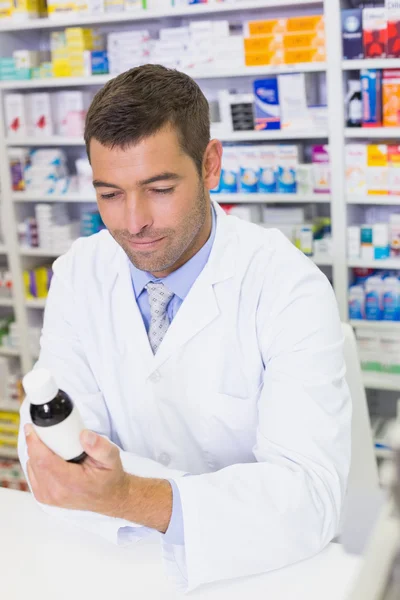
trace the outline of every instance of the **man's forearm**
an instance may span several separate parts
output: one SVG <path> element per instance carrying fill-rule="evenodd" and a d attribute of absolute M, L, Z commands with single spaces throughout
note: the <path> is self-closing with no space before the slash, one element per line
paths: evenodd
<path fill-rule="evenodd" d="M 172 516 L 173 498 L 172 488 L 168 480 L 160 479 L 144 478 L 127 474 L 126 485 L 123 490 L 114 514 L 112 516 L 120 518 L 157 530 L 163 534 L 167 531 Z"/>

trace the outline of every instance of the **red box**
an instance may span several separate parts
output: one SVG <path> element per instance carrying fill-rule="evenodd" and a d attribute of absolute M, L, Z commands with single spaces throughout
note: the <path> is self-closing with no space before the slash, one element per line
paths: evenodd
<path fill-rule="evenodd" d="M 388 43 L 387 56 L 393 58 L 400 57 L 400 9 L 388 9 Z"/>
<path fill-rule="evenodd" d="M 365 8 L 363 11 L 363 34 L 364 54 L 365 58 L 371 58 L 386 57 L 387 53 L 388 37 L 387 12 L 385 8 Z"/>

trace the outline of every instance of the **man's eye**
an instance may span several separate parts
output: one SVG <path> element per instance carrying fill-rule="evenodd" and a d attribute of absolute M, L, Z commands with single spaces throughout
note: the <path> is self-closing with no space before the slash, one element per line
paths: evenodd
<path fill-rule="evenodd" d="M 115 198 L 118 194 L 114 192 L 112 193 L 106 194 L 102 194 L 100 195 L 102 199 L 107 200 L 107 199 L 111 199 Z"/>
<path fill-rule="evenodd" d="M 173 192 L 174 190 L 174 188 L 172 187 L 170 188 L 164 188 L 154 189 L 153 191 L 158 194 L 168 194 Z"/>

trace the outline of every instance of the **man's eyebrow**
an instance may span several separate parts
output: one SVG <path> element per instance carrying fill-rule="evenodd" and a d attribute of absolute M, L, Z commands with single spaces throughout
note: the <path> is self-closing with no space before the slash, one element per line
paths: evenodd
<path fill-rule="evenodd" d="M 94 188 L 102 187 L 118 189 L 121 189 L 118 185 L 107 182 L 104 182 L 100 180 L 94 180 L 93 183 Z"/>
<path fill-rule="evenodd" d="M 181 179 L 181 178 L 182 177 L 175 173 L 169 172 L 164 172 L 144 180 L 138 182 L 138 185 L 141 187 L 154 183 L 161 181 L 177 181 Z"/>

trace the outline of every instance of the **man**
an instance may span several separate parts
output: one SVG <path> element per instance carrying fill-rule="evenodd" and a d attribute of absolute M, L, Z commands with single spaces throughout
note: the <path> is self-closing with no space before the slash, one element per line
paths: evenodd
<path fill-rule="evenodd" d="M 202 583 L 265 572 L 309 557 L 322 549 L 336 534 L 349 470 L 351 408 L 343 361 L 341 330 L 332 288 L 316 266 L 275 230 L 267 230 L 228 216 L 210 198 L 209 192 L 219 181 L 222 151 L 220 142 L 210 139 L 209 107 L 198 85 L 185 74 L 150 64 L 115 77 L 96 96 L 87 115 L 85 137 L 100 212 L 108 231 L 76 242 L 68 253 L 57 261 L 46 309 L 38 366 L 47 367 L 78 406 L 87 428 L 80 438 L 89 457 L 81 466 L 67 463 L 45 448 L 28 423 L 25 437 L 21 428 L 19 452 L 35 496 L 47 511 L 66 518 L 117 543 L 127 543 L 159 530 L 169 573 L 189 591 Z M 21 411 L 23 425 L 29 421 L 27 400 Z"/>

